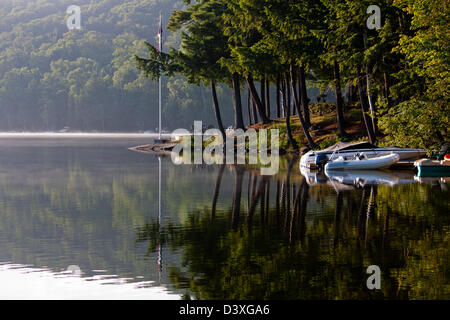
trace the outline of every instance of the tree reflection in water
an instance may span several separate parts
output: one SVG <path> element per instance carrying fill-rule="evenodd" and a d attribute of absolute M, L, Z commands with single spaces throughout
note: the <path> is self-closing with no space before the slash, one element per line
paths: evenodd
<path fill-rule="evenodd" d="M 178 225 L 168 223 L 158 232 L 157 222 L 150 222 L 141 228 L 137 235 L 137 242 L 148 242 L 148 253 L 155 252 L 158 242 L 182 254 L 182 265 L 168 265 L 171 283 L 175 288 L 184 292 L 186 298 L 207 299 L 368 299 L 377 298 L 399 299 L 448 298 L 448 224 L 448 192 L 434 188 L 430 185 L 406 184 L 397 186 L 357 185 L 355 189 L 338 190 L 326 184 L 311 186 L 297 172 L 296 162 L 290 159 L 284 173 L 271 177 L 258 175 L 258 171 L 238 166 L 230 167 L 234 176 L 233 196 L 228 207 L 223 205 L 217 207 L 225 166 L 219 166 L 211 206 L 190 213 L 188 218 Z M 367 266 L 379 265 L 382 271 L 382 289 L 372 291 L 366 288 Z"/>

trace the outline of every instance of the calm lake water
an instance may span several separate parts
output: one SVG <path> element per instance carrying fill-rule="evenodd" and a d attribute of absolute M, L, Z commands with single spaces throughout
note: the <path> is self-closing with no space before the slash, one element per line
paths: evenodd
<path fill-rule="evenodd" d="M 350 175 L 327 176 L 311 174 L 305 178 L 300 172 L 297 161 L 283 159 L 278 176 L 259 176 L 259 170 L 228 166 L 175 166 L 170 159 L 131 151 L 126 148 L 150 142 L 148 137 L 135 135 L 113 136 L 40 136 L 0 135 L 0 298 L 65 299 L 410 299 L 449 299 L 450 184 L 443 179 L 417 179 L 412 172 L 360 172 Z M 381 270 L 381 290 L 368 290 L 366 268 L 377 264 Z M 161 162 L 161 204 L 159 208 L 159 166 Z"/>

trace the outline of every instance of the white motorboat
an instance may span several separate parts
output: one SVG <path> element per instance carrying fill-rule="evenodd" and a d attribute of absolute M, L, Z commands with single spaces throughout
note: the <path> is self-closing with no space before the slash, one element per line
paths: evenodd
<path fill-rule="evenodd" d="M 393 154 L 378 156 L 372 158 L 368 158 L 365 154 L 355 156 L 355 159 L 346 159 L 342 156 L 337 157 L 337 158 L 332 160 L 325 165 L 325 171 L 340 170 L 369 170 L 384 169 L 388 168 L 395 163 L 399 161 L 400 157 L 398 154 L 391 153 Z"/>
<path fill-rule="evenodd" d="M 426 151 L 422 149 L 417 149 L 393 147 L 378 147 L 367 142 L 352 143 L 340 142 L 330 147 L 319 151 L 312 150 L 301 156 L 300 165 L 302 167 L 310 168 L 319 164 L 315 161 L 320 158 L 327 162 L 336 159 L 341 156 L 345 159 L 349 159 L 353 158 L 358 154 L 364 153 L 369 158 L 392 154 L 396 154 L 399 156 L 399 160 L 416 160 L 425 156 L 426 155 Z"/>

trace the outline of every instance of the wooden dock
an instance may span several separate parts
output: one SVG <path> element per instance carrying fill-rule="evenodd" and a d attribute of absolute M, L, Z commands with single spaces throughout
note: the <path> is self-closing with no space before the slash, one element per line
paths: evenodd
<path fill-rule="evenodd" d="M 169 142 L 167 143 L 159 144 L 157 143 L 138 146 L 130 148 L 129 149 L 134 151 L 146 153 L 168 154 L 172 151 L 172 149 L 180 142 Z"/>
<path fill-rule="evenodd" d="M 414 170 L 414 162 L 417 160 L 401 160 L 392 165 L 389 169 L 404 170 Z"/>

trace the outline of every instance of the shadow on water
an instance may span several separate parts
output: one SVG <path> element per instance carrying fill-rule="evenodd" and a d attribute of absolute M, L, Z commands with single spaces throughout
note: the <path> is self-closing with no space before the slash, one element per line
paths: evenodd
<path fill-rule="evenodd" d="M 284 172 L 272 177 L 259 175 L 258 171 L 237 166 L 230 166 L 233 176 L 233 193 L 228 205 L 217 207 L 225 165 L 218 168 L 211 206 L 191 212 L 180 224 L 157 226 L 155 221 L 148 223 L 137 232 L 137 243 L 148 242 L 148 252 L 155 252 L 158 242 L 167 245 L 171 251 L 182 251 L 182 265 L 168 265 L 170 281 L 175 288 L 183 293 L 186 299 L 418 299 L 449 298 L 448 271 L 449 201 L 447 184 L 441 181 L 425 184 L 417 183 L 411 173 L 363 172 L 332 174 L 313 179 L 309 176 L 303 177 L 298 172 L 298 162 L 294 159 L 286 159 Z M 368 290 L 366 283 L 368 276 L 366 270 L 369 265 L 378 265 L 382 270 L 381 290 Z"/>

